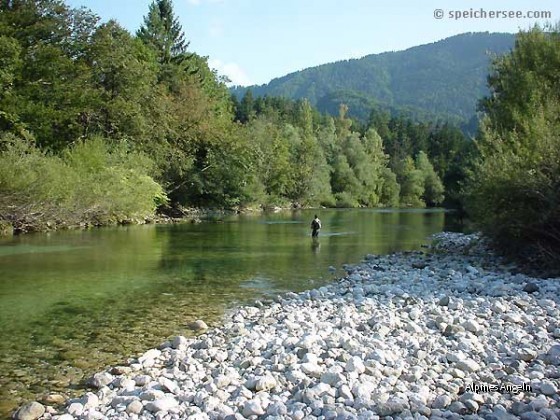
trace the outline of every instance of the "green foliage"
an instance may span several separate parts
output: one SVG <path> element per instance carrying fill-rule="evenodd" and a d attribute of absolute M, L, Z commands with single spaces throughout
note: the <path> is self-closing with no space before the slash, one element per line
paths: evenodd
<path fill-rule="evenodd" d="M 104 140 L 98 138 L 85 142 L 79 142 L 59 156 L 48 155 L 26 141 L 8 135 L 3 137 L 4 150 L 0 156 L 0 218 L 11 222 L 17 230 L 42 229 L 49 225 L 105 224 L 125 221 L 129 219 L 144 218 L 153 214 L 158 205 L 165 203 L 166 197 L 162 189 L 149 175 L 153 168 L 153 163 L 144 155 L 127 151 L 124 146 L 109 148 Z"/>
<path fill-rule="evenodd" d="M 546 30 L 536 27 L 529 31 L 518 34 L 515 48 L 512 53 L 496 61 L 489 82 L 492 93 L 482 104 L 487 116 L 477 143 L 479 147 L 479 158 L 471 175 L 468 191 L 468 209 L 485 233 L 491 237 L 501 249 L 558 268 L 560 261 L 560 132 L 558 116 L 560 112 L 560 82 L 557 76 L 560 63 L 560 34 L 557 27 Z"/>
<path fill-rule="evenodd" d="M 383 206 L 439 204 L 442 193 L 440 179 L 449 179 L 457 186 L 462 178 L 460 154 L 467 140 L 452 126 L 414 122 L 408 118 L 386 114 L 377 106 L 367 122 L 352 119 L 352 108 L 374 105 L 364 86 L 363 94 L 346 95 L 343 90 L 329 96 L 335 118 L 322 114 L 312 106 L 318 98 L 296 99 L 256 95 L 250 90 L 240 99 L 232 98 L 223 80 L 209 67 L 207 58 L 186 51 L 188 45 L 169 0 L 154 0 L 136 37 L 113 20 L 99 25 L 97 17 L 87 10 L 74 10 L 56 0 L 10 2 L 0 17 L 0 135 L 0 159 L 19 162 L 19 168 L 10 163 L 2 173 L 2 193 L 9 204 L 1 211 L 20 224 L 32 219 L 62 224 L 107 223 L 149 214 L 168 197 L 171 202 L 187 206 L 240 208 L 248 206 Z M 429 163 L 418 162 L 418 169 L 408 156 L 416 156 L 423 150 Z M 372 80 L 383 96 L 390 93 L 379 80 Z"/>
<path fill-rule="evenodd" d="M 144 18 L 144 22 L 137 33 L 138 38 L 148 45 L 152 47 L 157 53 L 160 63 L 169 63 L 172 59 L 183 56 L 186 52 L 189 43 L 185 41 L 185 36 L 178 19 L 175 15 L 173 9 L 173 5 L 171 0 L 156 0 L 150 4 L 148 14 Z"/>
<path fill-rule="evenodd" d="M 439 120 L 452 120 L 456 123 L 468 122 L 475 113 L 477 100 L 487 93 L 485 81 L 490 60 L 488 52 L 499 54 L 507 53 L 513 45 L 514 36 L 510 34 L 468 33 L 451 37 L 435 43 L 416 47 L 403 51 L 369 55 L 359 59 L 346 60 L 302 70 L 273 80 L 266 85 L 250 87 L 254 96 L 279 96 L 296 100 L 306 98 L 321 111 L 337 116 L 340 103 L 348 104 L 352 116 L 365 121 L 373 108 L 381 109 L 422 121 Z M 237 87 L 233 91 L 240 99 L 248 88 Z"/>
<path fill-rule="evenodd" d="M 424 175 L 421 170 L 417 169 L 415 166 L 414 160 L 408 155 L 400 164 L 400 170 L 397 174 L 397 178 L 401 186 L 400 197 L 400 203 L 402 206 L 413 207 L 424 207 L 425 203 L 422 199 L 425 190 Z"/>
<path fill-rule="evenodd" d="M 424 181 L 424 192 L 422 196 L 423 201 L 429 206 L 433 206 L 441 204 L 444 198 L 444 187 L 439 177 L 436 173 L 425 152 L 421 151 L 416 157 L 415 165 L 418 170 L 421 171 Z"/>
<path fill-rule="evenodd" d="M 390 168 L 386 167 L 381 171 L 382 181 L 382 187 L 380 196 L 380 200 L 385 206 L 390 207 L 399 207 L 400 187 L 397 178 L 394 172 L 392 172 Z"/>

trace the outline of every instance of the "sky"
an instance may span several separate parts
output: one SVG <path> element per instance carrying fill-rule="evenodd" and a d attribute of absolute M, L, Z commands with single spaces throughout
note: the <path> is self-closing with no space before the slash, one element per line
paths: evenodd
<path fill-rule="evenodd" d="M 209 65 L 230 79 L 232 85 L 248 85 L 268 83 L 272 79 L 312 66 L 389 51 L 396 51 L 436 41 L 464 32 L 516 32 L 520 29 L 528 29 L 536 23 L 560 22 L 560 2 L 556 0 L 393 0 L 386 1 L 374 0 L 173 0 L 174 10 L 190 43 L 188 50 L 209 57 Z M 133 34 L 139 28 L 152 0 L 65 0 L 72 7 L 87 7 L 105 21 L 113 18 Z M 505 12 L 519 13 L 519 17 L 504 16 Z M 535 18 L 535 11 L 545 18 Z"/>

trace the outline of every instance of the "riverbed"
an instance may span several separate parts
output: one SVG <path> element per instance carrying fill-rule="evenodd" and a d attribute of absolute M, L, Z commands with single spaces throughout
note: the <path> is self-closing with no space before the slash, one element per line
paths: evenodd
<path fill-rule="evenodd" d="M 0 402 L 3 415 L 24 400 L 34 399 L 48 391 L 80 392 L 84 377 L 106 366 L 120 363 L 171 336 L 189 334 L 186 324 L 200 318 L 212 325 L 219 323 L 227 310 L 242 304 L 290 291 L 296 292 L 325 285 L 341 274 L 343 264 L 359 262 L 366 253 L 385 254 L 396 251 L 420 249 L 430 235 L 444 229 L 445 212 L 435 210 L 320 210 L 323 228 L 317 241 L 311 239 L 309 225 L 315 211 L 285 212 L 255 215 L 215 216 L 199 224 L 133 226 L 21 236 L 0 240 Z"/>

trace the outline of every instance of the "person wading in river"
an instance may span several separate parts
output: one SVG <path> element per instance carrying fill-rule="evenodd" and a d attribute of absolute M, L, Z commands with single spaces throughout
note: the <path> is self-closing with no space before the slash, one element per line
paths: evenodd
<path fill-rule="evenodd" d="M 315 215 L 314 218 L 311 223 L 312 235 L 312 237 L 318 237 L 319 233 L 319 231 L 321 228 L 321 222 L 317 215 Z"/>

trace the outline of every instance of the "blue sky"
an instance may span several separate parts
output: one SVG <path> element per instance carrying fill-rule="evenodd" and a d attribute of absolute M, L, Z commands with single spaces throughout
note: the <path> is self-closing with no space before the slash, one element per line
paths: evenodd
<path fill-rule="evenodd" d="M 209 63 L 222 74 L 226 75 L 236 84 L 246 85 L 267 83 L 274 78 L 312 66 L 350 58 L 358 58 L 368 54 L 399 50 L 436 41 L 459 33 L 483 31 L 496 32 L 517 32 L 518 28 L 527 29 L 535 23 L 556 22 L 560 20 L 560 2 L 549 0 L 534 1 L 526 0 L 395 0 L 389 1 L 367 0 L 174 0 L 174 7 L 190 45 L 189 50 L 209 57 Z M 141 24 L 152 0 L 66 0 L 71 7 L 85 6 L 101 17 L 103 21 L 113 18 L 131 32 L 135 32 Z M 449 15 L 459 10 L 469 13 L 481 11 L 519 11 L 524 15 L 530 11 L 549 11 L 551 19 L 517 18 L 463 18 L 456 20 Z M 433 18 L 435 9 L 442 10 L 443 19 Z"/>

